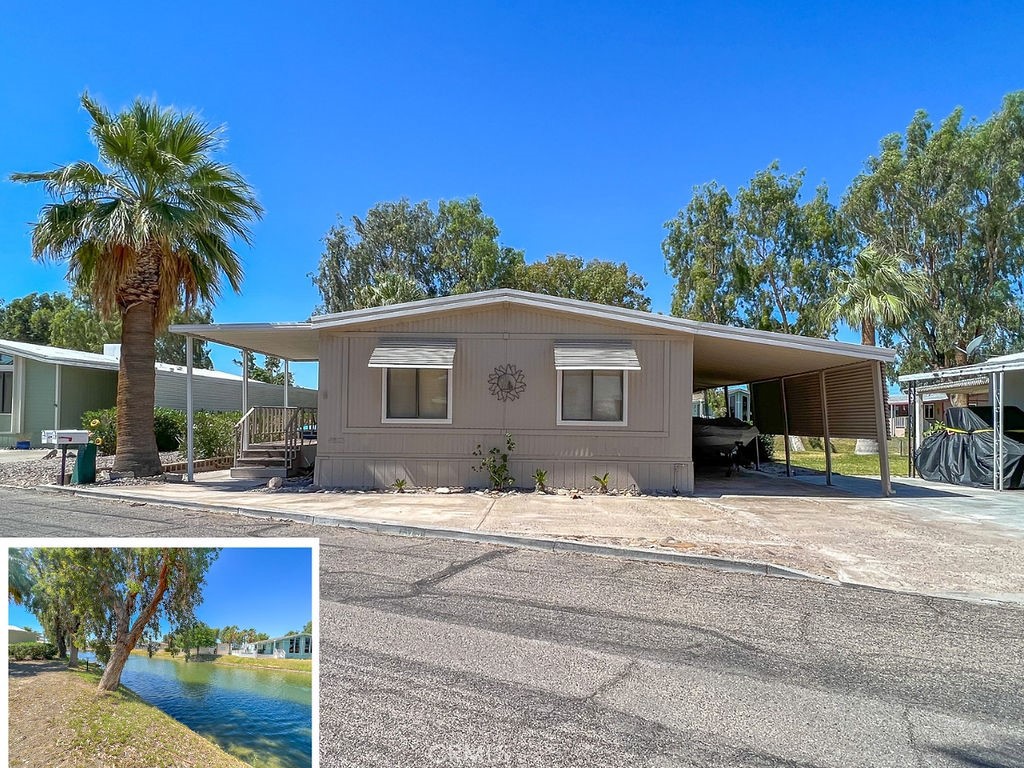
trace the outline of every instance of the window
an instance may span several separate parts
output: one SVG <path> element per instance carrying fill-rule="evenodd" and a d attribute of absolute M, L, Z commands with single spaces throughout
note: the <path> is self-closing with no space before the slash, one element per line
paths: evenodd
<path fill-rule="evenodd" d="M 304 637 L 304 642 L 303 646 L 304 648 L 303 653 L 307 654 L 311 654 L 311 637 L 308 636 Z"/>
<path fill-rule="evenodd" d="M 622 370 L 561 370 L 559 374 L 559 387 L 560 391 L 558 415 L 558 423 L 587 422 L 599 422 L 624 424 L 626 420 L 625 406 L 626 400 L 626 372 Z"/>
<path fill-rule="evenodd" d="M 0 371 L 0 414 L 11 414 L 13 409 L 13 371 Z"/>
<path fill-rule="evenodd" d="M 438 422 L 451 422 L 450 393 L 451 376 L 448 368 L 384 368 L 383 420 L 416 420 Z"/>
<path fill-rule="evenodd" d="M 930 420 L 935 420 L 935 408 L 934 404 L 930 403 L 924 405 L 924 418 Z"/>

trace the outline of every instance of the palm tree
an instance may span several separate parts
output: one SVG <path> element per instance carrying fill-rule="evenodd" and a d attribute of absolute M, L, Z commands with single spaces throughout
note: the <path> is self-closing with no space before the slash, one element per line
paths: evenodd
<path fill-rule="evenodd" d="M 877 341 L 877 328 L 882 327 L 897 327 L 909 321 L 916 312 L 927 305 L 928 283 L 924 273 L 905 269 L 898 255 L 867 246 L 858 253 L 852 263 L 850 271 L 838 273 L 835 277 L 835 292 L 824 302 L 822 310 L 827 325 L 842 319 L 852 327 L 861 327 L 861 344 L 874 346 Z M 875 440 L 859 439 L 855 450 L 857 454 L 878 453 L 878 446 Z"/>
<path fill-rule="evenodd" d="M 155 366 L 154 336 L 166 327 L 170 314 L 180 305 L 188 310 L 199 302 L 211 303 L 220 292 L 222 278 L 237 292 L 242 278 L 242 267 L 230 241 L 233 236 L 249 243 L 249 223 L 263 213 L 244 177 L 211 157 L 222 146 L 221 131 L 202 122 L 198 117 L 138 99 L 125 111 L 114 116 L 84 93 L 80 101 L 92 120 L 90 135 L 98 149 L 100 165 L 82 161 L 44 172 L 12 174 L 14 182 L 42 182 L 53 202 L 43 207 L 32 233 L 34 259 L 67 262 L 69 283 L 89 294 L 102 317 L 121 319 L 121 352 L 117 397 L 117 453 L 113 469 L 148 476 L 161 472 L 154 432 Z"/>

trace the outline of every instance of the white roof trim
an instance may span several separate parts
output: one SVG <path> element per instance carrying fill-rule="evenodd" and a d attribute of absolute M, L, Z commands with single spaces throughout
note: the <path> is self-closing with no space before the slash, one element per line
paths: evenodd
<path fill-rule="evenodd" d="M 456 344 L 453 340 L 428 340 L 386 339 L 379 342 L 370 356 L 368 367 L 375 368 L 410 368 L 453 369 Z"/>
<path fill-rule="evenodd" d="M 620 322 L 673 332 L 684 332 L 703 336 L 747 340 L 767 345 L 846 355 L 860 359 L 871 359 L 889 362 L 895 358 L 895 351 L 889 349 L 808 337 L 705 323 L 641 311 L 508 289 L 496 290 L 427 299 L 418 301 L 313 317 L 307 325 L 317 329 L 338 328 L 382 320 L 404 319 L 458 309 L 484 308 L 505 303 Z"/>
<path fill-rule="evenodd" d="M 49 346 L 0 339 L 0 352 L 42 363 L 103 370 L 118 371 L 120 364 L 119 358 L 100 354 Z M 193 375 L 198 378 L 206 378 L 226 380 L 241 383 L 242 379 L 241 375 L 211 369 L 193 368 Z M 171 374 L 184 377 L 188 371 L 186 367 L 157 361 L 155 368 L 157 374 Z M 280 388 L 280 385 L 266 383 L 250 379 L 250 386 L 268 386 Z M 306 388 L 290 385 L 290 391 L 316 391 Z"/>
<path fill-rule="evenodd" d="M 555 370 L 642 370 L 635 350 L 632 344 L 627 342 L 575 341 L 556 341 L 554 347 Z"/>

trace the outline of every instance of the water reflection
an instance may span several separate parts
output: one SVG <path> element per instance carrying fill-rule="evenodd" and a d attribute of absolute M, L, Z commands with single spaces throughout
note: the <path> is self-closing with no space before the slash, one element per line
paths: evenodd
<path fill-rule="evenodd" d="M 303 768 L 311 765 L 312 745 L 312 698 L 311 675 L 306 673 L 225 666 L 208 663 L 192 663 L 133 655 L 129 660 L 122 675 L 122 682 L 142 698 L 216 743 L 222 748 L 258 768 Z"/>

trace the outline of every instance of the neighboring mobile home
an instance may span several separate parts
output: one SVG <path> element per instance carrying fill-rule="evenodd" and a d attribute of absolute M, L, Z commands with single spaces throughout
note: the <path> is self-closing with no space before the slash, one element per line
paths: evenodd
<path fill-rule="evenodd" d="M 172 332 L 293 360 L 319 360 L 319 382 L 315 482 L 326 487 L 387 488 L 399 479 L 420 487 L 487 485 L 473 450 L 502 446 L 508 432 L 518 445 L 509 462 L 518 487 L 528 487 L 535 469 L 545 469 L 552 487 L 588 487 L 594 475 L 610 474 L 612 487 L 692 493 L 695 484 L 692 454 L 692 393 L 700 389 L 747 384 L 754 423 L 765 433 L 887 439 L 887 425 L 881 364 L 893 360 L 891 350 L 709 324 L 633 310 L 503 289 L 321 316 L 299 323 L 257 323 L 172 326 Z M 885 492 L 889 492 L 887 457 L 883 450 L 881 467 Z"/>
<path fill-rule="evenodd" d="M 26 440 L 33 447 L 39 447 L 42 429 L 81 429 L 83 412 L 115 406 L 119 360 L 119 345 L 106 345 L 104 355 L 0 339 L 0 449 Z M 195 369 L 193 389 L 195 410 L 220 411 L 241 410 L 243 377 L 219 371 Z M 156 406 L 181 410 L 186 408 L 185 367 L 162 363 L 156 363 Z M 249 380 L 248 385 L 248 404 L 252 406 L 281 405 L 284 398 L 283 386 Z M 310 389 L 289 387 L 288 397 L 290 404 L 315 406 L 317 393 Z"/>
<path fill-rule="evenodd" d="M 270 656 L 276 658 L 298 658 L 305 659 L 312 658 L 313 648 L 313 639 L 311 633 L 298 633 L 251 643 L 243 643 L 240 650 L 233 653 L 236 655 L 250 657 Z"/>

